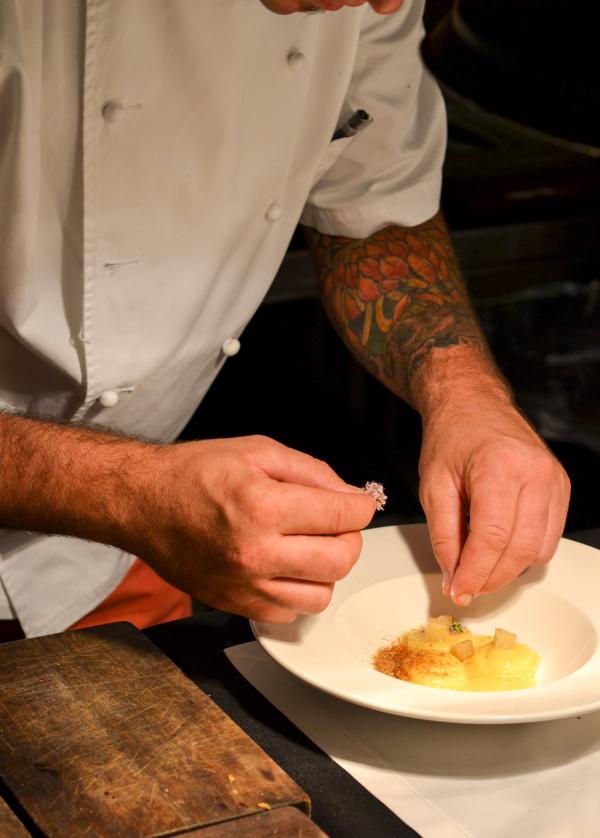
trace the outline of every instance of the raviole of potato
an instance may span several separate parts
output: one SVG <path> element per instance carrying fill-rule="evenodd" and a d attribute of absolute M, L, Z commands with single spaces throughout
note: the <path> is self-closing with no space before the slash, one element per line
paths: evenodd
<path fill-rule="evenodd" d="M 475 635 L 466 627 L 449 615 L 428 618 L 426 625 L 406 632 L 390 644 L 379 649 L 373 657 L 373 666 L 380 672 L 415 684 L 443 689 L 477 691 L 495 691 L 521 689 L 535 686 L 535 678 L 540 659 L 538 654 L 525 644 L 518 641 L 515 634 L 501 628 L 496 628 L 494 636 Z"/>

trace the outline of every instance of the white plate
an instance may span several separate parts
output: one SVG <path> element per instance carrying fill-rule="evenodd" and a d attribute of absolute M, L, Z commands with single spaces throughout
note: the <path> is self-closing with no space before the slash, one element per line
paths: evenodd
<path fill-rule="evenodd" d="M 563 538 L 550 565 L 530 570 L 500 592 L 479 597 L 466 609 L 449 608 L 449 602 L 441 593 L 441 580 L 424 524 L 366 530 L 361 558 L 347 578 L 337 584 L 330 607 L 320 615 L 300 617 L 289 626 L 252 622 L 253 632 L 266 652 L 283 667 L 306 682 L 347 701 L 389 713 L 444 722 L 490 724 L 540 721 L 584 714 L 600 707 L 600 551 Z M 411 684 L 375 671 L 369 662 L 375 650 L 407 630 L 423 624 L 427 616 L 450 612 L 456 613 L 476 633 L 492 633 L 497 625 L 514 632 L 542 656 L 536 687 L 504 692 L 465 692 L 437 689 Z"/>

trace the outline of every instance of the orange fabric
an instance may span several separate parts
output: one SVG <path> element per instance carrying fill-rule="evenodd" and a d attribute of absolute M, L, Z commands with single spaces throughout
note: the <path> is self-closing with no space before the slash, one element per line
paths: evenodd
<path fill-rule="evenodd" d="M 91 612 L 72 625 L 69 629 L 78 629 L 121 621 L 128 621 L 134 624 L 137 628 L 142 629 L 156 624 L 191 616 L 192 612 L 191 597 L 163 580 L 143 561 L 136 559 L 121 583 L 112 593 Z"/>

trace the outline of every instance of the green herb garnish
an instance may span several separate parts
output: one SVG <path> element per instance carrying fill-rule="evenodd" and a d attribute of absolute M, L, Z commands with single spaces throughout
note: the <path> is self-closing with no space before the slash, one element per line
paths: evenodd
<path fill-rule="evenodd" d="M 461 623 L 457 621 L 453 621 L 449 629 L 450 633 L 462 633 L 465 631 L 464 630 Z"/>

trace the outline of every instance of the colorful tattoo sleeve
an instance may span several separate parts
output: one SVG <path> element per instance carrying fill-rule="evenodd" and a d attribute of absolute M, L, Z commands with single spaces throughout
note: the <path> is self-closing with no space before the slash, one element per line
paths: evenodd
<path fill-rule="evenodd" d="M 471 345 L 488 358 L 486 345 L 471 308 L 448 233 L 442 217 L 439 213 L 429 221 L 412 228 L 386 227 L 363 240 L 325 235 L 311 229 L 305 230 L 308 243 L 315 260 L 324 306 L 336 329 L 359 360 L 384 383 L 402 397 L 412 402 L 412 381 L 417 371 L 434 350 L 461 344 Z"/>

